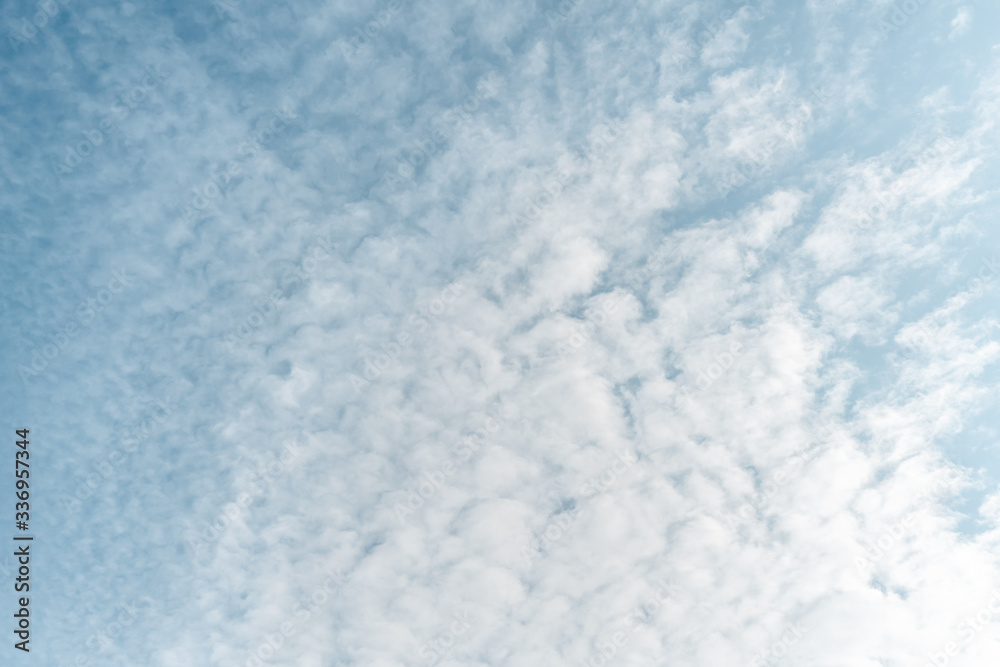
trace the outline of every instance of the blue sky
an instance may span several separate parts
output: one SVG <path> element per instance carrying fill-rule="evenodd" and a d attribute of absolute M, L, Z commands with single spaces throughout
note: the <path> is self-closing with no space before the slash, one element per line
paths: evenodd
<path fill-rule="evenodd" d="M 1000 64 L 995 3 L 958 1 L 551 2 L 173 3 L 60 3 L 7 2 L 0 12 L 0 221 L 4 424 L 33 434 L 33 660 L 36 665 L 377 666 L 652 664 L 857 666 L 994 665 L 1000 655 L 1000 616 L 989 607 L 1000 588 L 997 387 L 1000 227 L 996 226 Z M 0 559 L 5 605 L 13 605 L 8 562 Z M 12 475 L 2 474 L 0 491 L 12 498 Z"/>

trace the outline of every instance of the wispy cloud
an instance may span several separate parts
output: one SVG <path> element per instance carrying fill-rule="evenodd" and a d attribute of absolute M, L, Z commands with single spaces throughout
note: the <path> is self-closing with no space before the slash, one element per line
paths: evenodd
<path fill-rule="evenodd" d="M 387 1 L 283 5 L 224 0 L 204 5 L 13 3 L 1 12 L 6 32 L 0 152 L 5 413 L 38 434 L 39 544 L 39 664 L 261 665 L 542 664 L 854 665 L 995 664 L 999 468 L 993 445 L 1000 342 L 996 312 L 996 61 L 989 6 L 922 2 L 692 2 L 638 5 L 592 0 L 496 4 Z M 15 563 L 0 556 L 0 580 L 15 577 Z"/>

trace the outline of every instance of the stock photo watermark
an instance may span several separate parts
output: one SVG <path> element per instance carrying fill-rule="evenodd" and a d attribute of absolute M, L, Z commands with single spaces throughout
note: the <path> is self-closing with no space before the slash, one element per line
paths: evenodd
<path fill-rule="evenodd" d="M 465 635 L 472 627 L 468 610 L 452 613 L 453 620 L 447 629 L 429 641 L 421 645 L 418 649 L 418 656 L 423 659 L 422 665 L 429 667 L 436 664 L 453 650 L 457 641 Z"/>
<path fill-rule="evenodd" d="M 854 563 L 857 570 L 862 576 L 868 576 L 872 571 L 877 563 L 881 561 L 896 544 L 901 543 L 908 534 L 912 534 L 919 523 L 922 511 L 930 506 L 943 494 L 952 490 L 952 485 L 944 480 L 938 480 L 931 489 L 923 491 L 917 500 L 916 505 L 896 522 L 890 525 L 885 525 L 875 539 L 868 541 L 866 550 L 863 555 L 854 557 Z"/>
<path fill-rule="evenodd" d="M 603 300 L 599 307 L 592 308 L 587 311 L 583 323 L 574 325 L 575 332 L 556 345 L 556 350 L 560 358 L 565 358 L 574 354 L 583 348 L 595 335 L 599 327 L 607 323 L 619 308 L 619 295 L 615 293 Z"/>
<path fill-rule="evenodd" d="M 777 127 L 782 132 L 774 134 L 756 150 L 747 151 L 744 157 L 740 159 L 738 166 L 716 184 L 718 195 L 724 197 L 732 191 L 746 186 L 763 173 L 771 163 L 771 157 L 782 149 L 796 146 L 797 138 L 812 118 L 812 110 L 808 107 L 800 107 L 788 118 L 783 118 L 777 123 Z M 830 98 L 813 85 L 810 89 L 812 96 L 821 104 L 826 104 Z"/>
<path fill-rule="evenodd" d="M 737 509 L 736 514 L 727 514 L 726 519 L 730 528 L 734 528 L 750 520 L 765 509 L 767 505 L 778 493 L 781 488 L 797 473 L 801 473 L 807 463 L 815 458 L 819 452 L 819 448 L 814 448 L 801 454 L 793 455 L 788 463 L 774 471 L 771 476 L 760 484 L 760 488 Z"/>
<path fill-rule="evenodd" d="M 488 413 L 481 426 L 465 437 L 453 447 L 453 455 L 436 470 L 424 471 L 416 488 L 408 492 L 406 503 L 395 503 L 394 511 L 400 524 L 405 523 L 409 516 L 419 510 L 444 486 L 446 482 L 460 470 L 463 464 L 468 462 L 500 430 L 508 418 L 503 415 L 502 409 L 498 408 Z"/>
<path fill-rule="evenodd" d="M 251 505 L 266 494 L 299 456 L 298 445 L 287 441 L 279 454 L 274 455 L 273 460 L 267 465 L 258 465 L 255 472 L 247 468 L 243 472 L 248 473 L 247 484 L 250 489 L 237 495 L 233 500 L 224 504 L 210 523 L 203 522 L 200 528 L 194 536 L 186 538 L 186 543 L 190 549 L 196 552 L 204 551 L 212 544 L 219 540 L 229 527 L 242 518 L 244 512 L 249 513 Z"/>
<path fill-rule="evenodd" d="M 436 154 L 443 151 L 450 138 L 460 125 L 472 119 L 472 114 L 479 109 L 481 103 L 494 97 L 498 94 L 497 79 L 492 75 L 488 75 L 478 81 L 474 90 L 466 100 L 441 113 L 430 121 L 429 126 L 424 128 L 419 137 L 414 137 L 405 145 L 398 149 L 402 156 L 397 159 L 397 165 L 395 171 L 384 171 L 380 180 L 369 192 L 369 198 L 377 198 L 386 203 L 395 195 L 400 188 L 414 184 L 418 169 L 425 168 Z"/>
<path fill-rule="evenodd" d="M 363 27 L 353 26 L 354 35 L 349 38 L 337 40 L 336 44 L 346 60 L 352 61 L 361 53 L 367 51 L 384 29 L 388 27 L 402 10 L 403 6 L 403 0 L 389 0 L 384 9 L 378 10 Z"/>
<path fill-rule="evenodd" d="M 465 288 L 460 281 L 456 281 L 443 289 L 439 294 L 417 313 L 412 313 L 407 317 L 403 326 L 391 340 L 380 343 L 379 350 L 366 353 L 361 364 L 361 374 L 349 374 L 348 378 L 357 395 L 361 394 L 367 387 L 381 378 L 382 374 L 398 362 L 401 354 L 417 340 L 418 334 L 422 334 L 429 329 L 432 320 L 438 320 L 450 310 L 452 306 L 463 293 Z"/>
<path fill-rule="evenodd" d="M 601 126 L 603 129 L 590 144 L 586 152 L 581 156 L 571 156 L 569 160 L 572 168 L 557 166 L 541 179 L 541 188 L 530 199 L 528 203 L 521 206 L 519 211 L 508 217 L 514 229 L 521 230 L 538 221 L 543 211 L 559 198 L 575 177 L 574 169 L 579 172 L 600 160 L 621 135 L 624 128 L 619 120 L 612 120 L 607 125 Z"/>
<path fill-rule="evenodd" d="M 748 20 L 761 20 L 764 16 L 748 1 L 735 3 L 739 5 L 733 10 L 727 8 L 721 9 L 709 20 L 702 19 L 696 27 L 694 40 L 695 46 L 690 43 L 686 42 L 671 52 L 671 59 L 674 65 L 679 67 L 694 59 L 700 53 L 699 49 L 703 49 L 719 36 L 725 32 L 730 21 L 739 18 L 742 12 Z"/>
<path fill-rule="evenodd" d="M 36 36 L 50 24 L 60 11 L 70 4 L 70 0 L 42 0 L 36 4 L 38 10 L 29 16 L 22 17 L 14 29 L 8 31 L 8 42 L 15 53 L 19 53 L 22 46 L 29 42 L 34 42 Z"/>
<path fill-rule="evenodd" d="M 94 652 L 101 654 L 111 651 L 115 646 L 115 640 L 125 634 L 129 628 L 135 624 L 142 615 L 148 614 L 154 605 L 151 598 L 143 596 L 128 603 L 119 603 L 120 610 L 114 618 L 102 627 L 99 631 L 87 638 L 85 645 L 90 651 L 77 653 L 72 663 L 74 667 L 87 667 L 91 664 L 91 657 Z"/>
<path fill-rule="evenodd" d="M 541 530 L 539 536 L 523 542 L 519 552 L 527 566 L 531 566 L 555 544 L 564 538 L 582 514 L 584 509 L 592 505 L 596 499 L 610 490 L 618 481 L 639 459 L 635 453 L 619 452 L 614 461 L 595 477 L 584 481 L 578 492 L 580 499 L 570 506 L 555 513 Z"/>
<path fill-rule="evenodd" d="M 634 633 L 642 632 L 650 627 L 651 623 L 664 604 L 677 589 L 673 584 L 658 582 L 659 584 L 650 597 L 635 607 L 624 616 L 623 621 L 626 627 Z M 612 631 L 608 640 L 604 641 L 594 641 L 592 649 L 584 660 L 576 663 L 584 667 L 603 667 L 622 654 L 627 647 L 629 640 L 628 632 L 620 631 Z"/>
<path fill-rule="evenodd" d="M 331 234 L 324 237 L 319 237 L 307 248 L 302 258 L 294 263 L 293 268 L 282 276 L 277 287 L 265 297 L 256 299 L 248 315 L 235 326 L 233 331 L 226 335 L 225 340 L 230 350 L 235 349 L 238 344 L 250 340 L 253 334 L 276 316 L 279 309 L 291 295 L 294 288 L 304 285 L 309 282 L 321 263 L 333 257 L 334 251 Z"/>
<path fill-rule="evenodd" d="M 349 577 L 344 575 L 338 569 L 333 572 L 327 572 L 323 583 L 316 587 L 305 601 L 298 603 L 289 616 L 270 632 L 263 635 L 255 649 L 251 650 L 249 656 L 244 663 L 244 667 L 261 667 L 274 657 L 281 648 L 298 633 L 312 617 L 323 609 L 333 598 L 338 596 Z"/>
<path fill-rule="evenodd" d="M 646 262 L 639 268 L 629 271 L 623 278 L 622 285 L 633 291 L 637 291 L 666 266 L 669 265 L 671 259 L 683 257 L 678 247 L 669 241 L 665 241 L 659 245 L 656 251 L 647 257 Z"/>
<path fill-rule="evenodd" d="M 53 164 L 53 171 L 60 177 L 68 176 L 85 161 L 89 159 L 105 141 L 110 141 L 114 132 L 121 131 L 120 123 L 124 122 L 151 93 L 156 90 L 169 75 L 161 65 L 150 65 L 145 68 L 146 74 L 125 93 L 121 94 L 110 107 L 110 112 L 115 116 L 109 115 L 100 120 L 92 129 L 80 131 L 84 138 L 73 146 L 66 144 L 64 157 Z"/>
<path fill-rule="evenodd" d="M 750 667 L 765 667 L 771 665 L 775 665 L 783 660 L 804 635 L 806 630 L 796 623 L 794 624 L 787 624 L 785 631 L 780 638 L 773 643 L 767 648 L 758 653 L 750 662 Z"/>
<path fill-rule="evenodd" d="M 887 194 L 876 190 L 867 196 L 865 202 L 855 210 L 855 219 L 849 230 L 849 238 L 853 239 L 861 233 L 873 231 L 875 221 L 884 218 L 898 203 L 905 192 L 902 188 L 905 184 L 903 179 L 897 179 L 889 185 Z M 956 143 L 953 138 L 943 135 L 938 137 L 934 144 L 922 151 L 917 157 L 909 158 L 904 165 L 901 173 L 905 174 L 912 169 L 916 171 L 914 175 L 925 175 L 932 167 L 931 161 L 943 157 Z"/>
<path fill-rule="evenodd" d="M 63 509 L 67 511 L 77 511 L 82 507 L 82 503 L 94 495 L 95 491 L 116 475 L 116 469 L 124 464 L 127 456 L 135 452 L 140 444 L 146 441 L 153 432 L 156 425 L 163 424 L 172 413 L 171 409 L 164 401 L 157 400 L 152 403 L 154 410 L 145 419 L 125 430 L 125 434 L 121 441 L 120 449 L 114 449 L 92 465 L 95 471 L 89 473 L 79 481 L 72 495 L 63 494 L 60 500 Z"/>
<path fill-rule="evenodd" d="M 912 17 L 917 14 L 922 7 L 930 2 L 930 0 L 901 0 L 903 1 L 893 3 L 889 12 L 878 19 L 876 24 L 881 36 L 885 37 L 898 32 L 907 25 Z"/>
<path fill-rule="evenodd" d="M 961 633 L 961 638 L 954 641 L 949 641 L 938 651 L 929 652 L 925 654 L 929 660 L 924 667 L 945 667 L 950 663 L 952 658 L 958 657 L 989 624 L 994 622 L 995 618 L 1000 618 L 1000 592 L 993 590 L 988 602 L 973 616 L 969 616 L 957 626 L 956 632 Z"/>
<path fill-rule="evenodd" d="M 282 130 L 284 130 L 295 117 L 292 111 L 285 109 L 271 111 L 269 119 L 261 128 L 253 132 L 238 145 L 234 156 L 210 169 L 208 177 L 202 184 L 191 188 L 191 195 L 180 207 L 182 217 L 186 220 L 192 220 L 208 210 L 213 200 L 226 194 L 227 190 L 236 178 L 245 174 L 244 169 L 257 158 Z"/>
<path fill-rule="evenodd" d="M 49 334 L 46 341 L 36 345 L 29 354 L 30 367 L 20 363 L 16 370 L 22 382 L 28 385 L 28 379 L 41 375 L 70 344 L 70 340 L 87 330 L 97 317 L 101 313 L 123 292 L 133 284 L 133 279 L 127 275 L 127 269 L 123 268 L 121 270 L 112 272 L 112 277 L 103 288 L 99 290 L 95 296 L 89 297 L 78 305 L 73 318 L 61 327 L 53 334 Z"/>
<path fill-rule="evenodd" d="M 947 326 L 953 323 L 954 318 L 949 308 L 938 308 L 916 321 L 903 327 L 895 339 L 901 350 L 911 353 L 928 348 Z M 983 295 L 1000 271 L 1000 260 L 994 252 L 990 258 L 983 256 L 980 260 L 981 265 L 975 273 L 967 278 L 964 285 L 960 284 L 952 289 L 948 297 L 942 302 L 946 304 L 953 299 L 960 298 L 962 306 Z"/>

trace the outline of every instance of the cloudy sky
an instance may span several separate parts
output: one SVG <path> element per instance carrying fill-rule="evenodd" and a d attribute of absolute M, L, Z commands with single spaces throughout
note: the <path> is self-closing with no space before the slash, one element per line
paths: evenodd
<path fill-rule="evenodd" d="M 32 654 L 16 651 L 7 625 L 2 664 L 189 667 L 726 666 L 906 667 L 996 665 L 1000 654 L 1000 429 L 998 414 L 1000 211 L 1000 6 L 986 0 L 520 1 L 402 0 L 174 3 L 11 0 L 0 8 L 0 249 L 4 516 L 13 530 L 14 428 L 32 429 Z M 3 615 L 14 613 L 13 557 L 0 556 Z"/>

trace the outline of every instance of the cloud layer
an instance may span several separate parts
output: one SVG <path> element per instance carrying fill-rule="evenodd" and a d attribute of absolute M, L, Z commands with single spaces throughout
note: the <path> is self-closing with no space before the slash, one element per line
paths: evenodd
<path fill-rule="evenodd" d="M 997 421 L 997 133 L 996 9 L 979 2 L 753 2 L 563 3 L 259 3 L 79 5 L 55 2 L 6 6 L 0 152 L 6 373 L 1 384 L 9 427 L 32 428 L 40 589 L 34 595 L 38 664 L 371 666 L 452 665 L 993 665 L 1000 656 Z"/>

